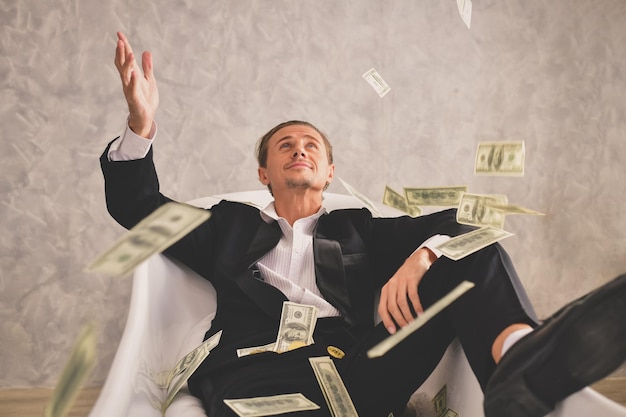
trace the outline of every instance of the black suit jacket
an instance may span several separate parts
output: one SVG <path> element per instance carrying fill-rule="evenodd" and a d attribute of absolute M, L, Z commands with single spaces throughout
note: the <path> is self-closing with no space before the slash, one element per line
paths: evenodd
<path fill-rule="evenodd" d="M 281 231 L 276 222 L 266 223 L 261 217 L 258 209 L 241 203 L 222 201 L 210 209 L 212 217 L 167 250 L 166 254 L 182 262 L 207 279 L 215 286 L 217 294 L 217 313 L 207 337 L 223 329 L 220 343 L 203 364 L 203 370 L 212 369 L 237 359 L 235 349 L 267 344 L 275 340 L 283 303 L 287 298 L 280 290 L 262 281 L 255 267 L 256 261 L 273 248 L 281 238 Z M 314 232 L 313 243 L 316 280 L 321 293 L 341 314 L 346 331 L 357 339 L 374 326 L 375 294 L 422 242 L 437 233 L 452 235 L 462 233 L 465 229 L 455 222 L 455 210 L 448 210 L 422 217 L 373 218 L 367 209 L 334 210 L 320 217 Z M 107 206 L 110 213 L 123 227 L 130 228 L 161 205 L 171 200 L 160 193 L 151 151 L 143 160 L 112 162 L 107 159 L 108 147 L 100 159 L 104 175 Z"/>

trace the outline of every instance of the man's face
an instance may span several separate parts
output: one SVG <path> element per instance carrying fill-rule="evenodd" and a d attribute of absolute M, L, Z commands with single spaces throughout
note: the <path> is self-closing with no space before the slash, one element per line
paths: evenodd
<path fill-rule="evenodd" d="M 304 125 L 291 125 L 278 130 L 269 140 L 266 167 L 259 167 L 258 172 L 260 181 L 265 185 L 271 185 L 274 194 L 286 189 L 308 189 L 322 192 L 326 184 L 331 182 L 334 174 L 334 165 L 328 163 L 327 149 L 321 136 L 316 130 Z"/>

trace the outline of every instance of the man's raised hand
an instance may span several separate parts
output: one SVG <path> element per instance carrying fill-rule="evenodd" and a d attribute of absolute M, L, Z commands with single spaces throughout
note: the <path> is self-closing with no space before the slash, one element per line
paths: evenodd
<path fill-rule="evenodd" d="M 159 97 L 157 85 L 154 75 L 152 57 L 151 53 L 147 51 L 142 54 L 142 69 L 137 63 L 128 39 L 121 31 L 117 33 L 118 38 L 115 57 L 115 65 L 119 72 L 122 81 L 123 91 L 128 105 L 129 113 L 129 126 L 133 132 L 142 137 L 148 137 L 152 128 L 155 114 L 159 104 Z"/>

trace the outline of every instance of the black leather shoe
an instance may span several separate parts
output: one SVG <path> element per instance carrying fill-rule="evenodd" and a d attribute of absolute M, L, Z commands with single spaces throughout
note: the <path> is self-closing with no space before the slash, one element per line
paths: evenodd
<path fill-rule="evenodd" d="M 552 411 L 557 403 L 573 393 L 605 377 L 626 361 L 626 273 L 601 287 L 565 306 L 533 331 L 513 345 L 501 360 L 489 381 L 485 394 L 484 407 L 486 417 L 542 417 Z"/>

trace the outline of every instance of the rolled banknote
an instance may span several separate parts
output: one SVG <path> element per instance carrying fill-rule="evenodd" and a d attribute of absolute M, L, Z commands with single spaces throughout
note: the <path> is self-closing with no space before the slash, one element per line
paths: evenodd
<path fill-rule="evenodd" d="M 129 272 L 152 255 L 163 251 L 186 235 L 191 231 L 210 217 L 209 211 L 184 204 L 171 202 L 163 205 L 156 210 L 131 229 L 111 247 L 101 254 L 87 266 L 86 270 L 90 272 L 99 272 L 117 276 L 122 276 Z"/>
<path fill-rule="evenodd" d="M 513 235 L 513 234 L 503 230 L 487 226 L 477 230 L 457 236 L 437 246 L 436 249 L 440 250 L 444 256 L 454 260 L 459 260 L 491 244 Z"/>
<path fill-rule="evenodd" d="M 370 349 L 367 353 L 368 358 L 375 358 L 383 355 L 411 334 L 420 328 L 436 315 L 470 289 L 474 287 L 474 283 L 468 281 L 464 281 L 451 291 L 428 308 L 414 320 L 407 325 L 385 339 Z"/>
<path fill-rule="evenodd" d="M 349 394 L 332 360 L 327 357 L 313 357 L 309 359 L 315 375 L 326 400 L 330 411 L 333 417 L 358 417 L 358 414 Z"/>
<path fill-rule="evenodd" d="M 415 217 L 421 215 L 421 210 L 418 206 L 410 205 L 408 203 L 405 196 L 401 194 L 386 186 L 383 198 L 383 204 L 384 204 L 409 214 L 410 216 Z"/>
<path fill-rule="evenodd" d="M 275 351 L 280 353 L 295 349 L 304 346 L 310 345 L 313 341 L 313 335 L 317 319 L 318 309 L 314 306 L 295 303 L 286 301 L 283 304 L 278 333 L 277 340 L 275 344 Z"/>
<path fill-rule="evenodd" d="M 509 142 L 482 142 L 478 144 L 475 163 L 475 175 L 481 175 L 506 176 L 524 176 L 525 150 L 525 146 L 524 141 L 511 141 Z"/>
<path fill-rule="evenodd" d="M 461 198 L 462 193 L 467 192 L 467 186 L 449 186 L 445 187 L 427 187 L 417 188 L 405 187 L 404 190 L 407 202 L 410 206 L 457 206 Z"/>
<path fill-rule="evenodd" d="M 503 211 L 494 209 L 493 205 L 504 206 L 507 204 L 507 197 L 504 195 L 485 195 L 479 194 L 463 193 L 457 209 L 456 217 L 457 223 L 478 226 L 491 226 L 497 228 L 502 229 L 504 225 L 505 215 Z"/>
<path fill-rule="evenodd" d="M 260 417 L 276 415 L 309 410 L 315 410 L 320 408 L 318 405 L 308 399 L 302 393 L 295 393 L 291 394 L 283 394 L 271 396 L 239 399 L 224 399 L 224 403 L 234 411 L 239 417 Z"/>
<path fill-rule="evenodd" d="M 96 334 L 94 325 L 90 324 L 83 329 L 77 340 L 71 353 L 68 361 L 54 390 L 51 398 L 44 410 L 44 417 L 63 417 L 67 415 L 75 401 L 80 390 L 94 366 L 96 358 Z"/>
<path fill-rule="evenodd" d="M 271 351 L 276 351 L 276 342 L 273 342 L 266 345 L 243 348 L 237 349 L 237 357 L 241 357 L 253 354 Z"/>

